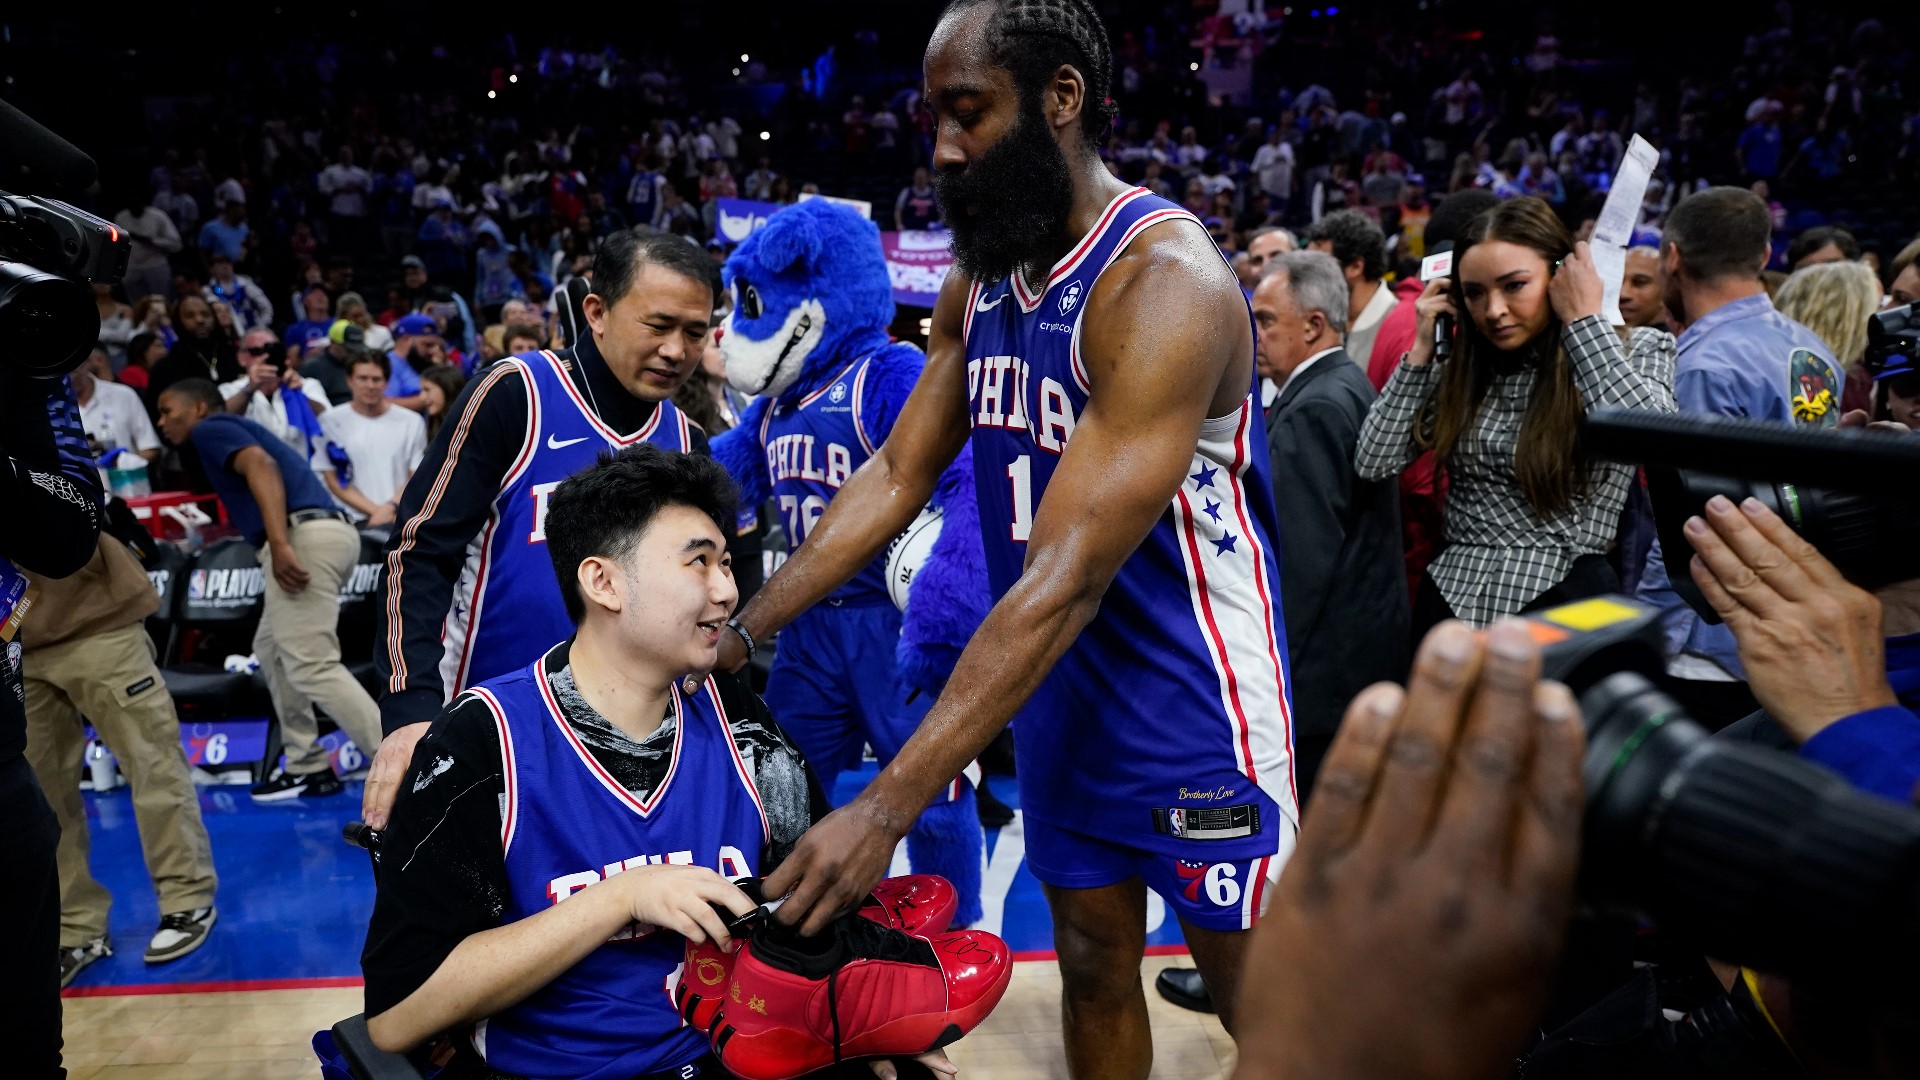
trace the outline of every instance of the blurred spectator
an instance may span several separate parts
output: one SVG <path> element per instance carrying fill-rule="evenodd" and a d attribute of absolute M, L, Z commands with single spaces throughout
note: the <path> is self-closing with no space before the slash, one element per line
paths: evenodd
<path fill-rule="evenodd" d="M 1916 431 L 1920 431 L 1920 365 L 1916 365 L 1911 355 L 1895 358 L 1875 374 L 1874 402 L 1872 407 L 1873 419 L 1902 423 Z"/>
<path fill-rule="evenodd" d="M 140 395 L 133 387 L 113 382 L 103 376 L 100 365 L 106 360 L 104 349 L 95 348 L 88 361 L 72 372 L 68 378 L 80 407 L 80 421 L 96 456 L 117 448 L 133 452 L 150 462 L 160 457 L 161 445 Z"/>
<path fill-rule="evenodd" d="M 1888 268 L 1891 275 L 1888 296 L 1889 303 L 1897 305 L 1910 304 L 1920 300 L 1920 265 L 1916 265 L 1916 261 L 1920 261 L 1920 238 L 1916 238 L 1900 250 Z"/>
<path fill-rule="evenodd" d="M 1257 278 L 1265 272 L 1267 264 L 1277 255 L 1296 250 L 1298 246 L 1294 233 L 1280 226 L 1264 226 L 1249 233 L 1246 239 L 1245 253 L 1248 257 L 1250 266 Z"/>
<path fill-rule="evenodd" d="M 246 206 L 244 202 L 229 202 L 217 217 L 206 222 L 198 232 L 197 247 L 209 261 L 217 257 L 225 257 L 231 263 L 245 260 L 251 247 L 250 227 L 246 222 Z"/>
<path fill-rule="evenodd" d="M 1778 103 L 1768 102 L 1739 137 L 1735 147 L 1736 160 L 1745 179 L 1749 184 L 1761 180 L 1771 181 L 1779 175 L 1783 150 L 1783 134 L 1780 123 L 1780 110 Z"/>
<path fill-rule="evenodd" d="M 165 357 L 151 371 L 146 392 L 148 401 L 157 404 L 159 395 L 175 382 L 191 378 L 207 379 L 217 383 L 228 382 L 244 374 L 236 359 L 234 343 L 218 330 L 211 304 L 199 294 L 182 298 L 175 307 L 173 322 L 178 334 L 176 341 Z"/>
<path fill-rule="evenodd" d="M 1407 182 L 1404 163 L 1395 154 L 1381 152 L 1373 157 L 1370 169 L 1361 185 L 1361 190 L 1369 205 L 1376 207 L 1393 207 L 1398 206 L 1406 190 Z"/>
<path fill-rule="evenodd" d="M 545 333 L 541 325 L 532 323 L 514 323 L 505 326 L 502 338 L 504 355 L 513 356 L 538 351 L 545 347 Z"/>
<path fill-rule="evenodd" d="M 648 153 L 630 180 L 626 195 L 629 220 L 636 224 L 652 225 L 657 217 L 663 202 L 663 190 L 669 183 L 661 171 L 662 165 L 660 157 Z"/>
<path fill-rule="evenodd" d="M 1249 167 L 1257 178 L 1258 187 L 1270 196 L 1272 206 L 1276 214 L 1285 215 L 1293 189 L 1293 175 L 1297 160 L 1293 146 L 1286 139 L 1286 132 L 1276 124 L 1269 130 L 1266 142 L 1255 151 Z"/>
<path fill-rule="evenodd" d="M 1773 299 L 1780 313 L 1813 331 L 1824 341 L 1845 372 L 1840 404 L 1842 413 L 1871 407 L 1872 378 L 1860 364 L 1866 349 L 1869 318 L 1878 310 L 1882 296 L 1877 276 L 1864 263 L 1846 260 L 1836 262 L 1805 264 L 1788 277 Z"/>
<path fill-rule="evenodd" d="M 170 218 L 178 236 L 198 235 L 198 228 L 201 218 L 199 204 L 186 188 L 180 173 L 176 170 L 165 174 L 155 192 L 154 204 Z"/>
<path fill-rule="evenodd" d="M 327 239 L 345 253 L 358 254 L 367 250 L 366 235 L 368 223 L 367 192 L 371 189 L 372 177 L 367 171 L 355 164 L 354 149 L 349 145 L 342 145 L 335 162 L 320 172 L 315 181 L 320 195 L 328 197 L 329 226 Z"/>
<path fill-rule="evenodd" d="M 97 281 L 91 286 L 100 323 L 97 339 L 106 349 L 109 360 L 113 362 L 124 362 L 125 347 L 135 332 L 131 306 L 123 303 L 114 296 L 112 285 Z"/>
<path fill-rule="evenodd" d="M 144 394 L 150 382 L 151 370 L 163 360 L 168 350 L 165 339 L 156 333 L 143 331 L 135 334 L 128 346 L 126 364 L 116 376 L 117 381 Z"/>
<path fill-rule="evenodd" d="M 1309 228 L 1304 238 L 1308 249 L 1330 253 L 1342 268 L 1349 290 L 1348 327 L 1345 346 L 1348 357 L 1365 369 L 1371 358 L 1374 340 L 1381 323 L 1398 303 L 1393 292 L 1381 284 L 1386 268 L 1385 238 L 1379 226 L 1356 210 L 1345 210 L 1323 217 Z"/>
<path fill-rule="evenodd" d="M 1639 244 L 1626 252 L 1623 280 L 1619 295 L 1619 308 L 1626 328 L 1649 327 L 1664 330 L 1668 327 L 1667 314 L 1662 293 L 1658 248 Z"/>
<path fill-rule="evenodd" d="M 172 219 L 149 198 L 143 198 L 116 215 L 114 222 L 131 239 L 131 249 L 123 287 L 129 298 L 158 295 L 164 298 L 171 296 L 172 274 L 168 258 L 182 249 L 181 236 Z"/>
<path fill-rule="evenodd" d="M 392 349 L 394 342 L 393 336 L 387 328 L 378 324 L 363 297 L 358 292 L 344 292 L 337 297 L 334 313 L 338 319 L 344 319 L 360 329 L 364 337 L 366 347 L 381 351 Z"/>
<path fill-rule="evenodd" d="M 496 308 L 521 294 L 520 285 L 512 273 L 507 250 L 494 232 L 477 233 L 474 257 L 474 301 L 484 311 Z"/>
<path fill-rule="evenodd" d="M 1445 511 L 1447 543 L 1414 601 L 1413 639 L 1444 619 L 1457 617 L 1479 627 L 1498 617 L 1617 590 L 1620 582 L 1606 560 L 1634 472 L 1631 466 L 1594 461 L 1583 454 L 1576 436 L 1585 410 L 1614 406 L 1670 412 L 1673 338 L 1657 331 L 1638 329 L 1627 347 L 1599 315 L 1604 289 L 1592 262 L 1543 200 L 1518 198 L 1472 219 L 1456 249 L 1453 278 L 1431 281 L 1417 303 L 1420 319 L 1412 347 L 1369 412 L 1355 459 L 1361 477 L 1376 480 L 1392 477 L 1429 448 L 1452 480 Z M 1434 363 L 1434 323 L 1443 313 L 1457 319 L 1452 358 Z"/>
<path fill-rule="evenodd" d="M 392 524 L 399 497 L 427 446 L 426 425 L 419 413 L 396 406 L 388 396 L 389 358 L 365 351 L 349 361 L 349 380 L 354 395 L 348 407 L 331 410 L 320 419 L 327 447 L 313 456 L 313 465 L 336 502 L 356 520 L 378 527 Z"/>
<path fill-rule="evenodd" d="M 436 438 L 452 404 L 458 399 L 467 382 L 467 378 L 458 368 L 447 365 L 439 365 L 421 374 L 422 392 L 426 405 L 423 413 L 426 425 L 426 440 L 429 444 Z"/>
<path fill-rule="evenodd" d="M 339 406 L 350 402 L 352 394 L 347 372 L 347 364 L 353 356 L 366 348 L 364 332 L 357 326 L 343 319 L 335 321 L 329 329 L 326 348 L 309 355 L 299 367 L 299 374 L 307 380 L 319 384 L 332 406 Z"/>
<path fill-rule="evenodd" d="M 1860 245 L 1850 230 L 1838 226 L 1816 226 L 1798 234 L 1788 247 L 1787 260 L 1789 271 L 1796 271 L 1805 267 L 1848 260 L 1858 260 L 1861 255 Z"/>
<path fill-rule="evenodd" d="M 922 166 L 915 168 L 910 185 L 901 189 L 896 197 L 893 217 L 896 231 L 924 230 L 940 222 L 940 213 L 929 170 Z"/>
<path fill-rule="evenodd" d="M 416 412 L 424 410 L 419 373 L 446 362 L 445 345 L 438 326 L 432 317 L 424 314 L 413 314 L 399 320 L 393 326 L 394 345 L 388 356 L 390 367 L 383 380 L 385 393 L 394 403 Z"/>
<path fill-rule="evenodd" d="M 779 175 L 772 167 L 771 157 L 763 155 L 758 160 L 757 167 L 746 175 L 742 187 L 742 197 L 752 200 L 769 201 L 773 198 L 774 183 L 779 179 Z"/>
<path fill-rule="evenodd" d="M 1838 364 L 1818 335 L 1774 309 L 1758 276 L 1768 256 L 1771 227 L 1767 207 L 1757 194 L 1744 188 L 1714 187 L 1683 199 L 1670 214 L 1662 240 L 1662 285 L 1668 309 L 1686 328 L 1679 337 L 1674 392 L 1680 410 L 1826 428 L 1838 425 L 1842 376 Z M 1662 609 L 1672 693 L 1698 721 L 1717 729 L 1756 710 L 1732 636 L 1724 626 L 1704 622 L 1672 589 L 1657 541 L 1647 560 L 1639 595 Z"/>
<path fill-rule="evenodd" d="M 328 332 L 335 321 L 330 315 L 331 301 L 324 289 L 317 285 L 307 288 L 299 297 L 299 308 L 302 318 L 286 327 L 285 342 L 297 351 L 296 355 L 304 359 L 310 352 L 325 346 Z"/>
<path fill-rule="evenodd" d="M 283 353 L 270 331 L 261 329 L 248 332 L 239 343 L 238 358 L 244 373 L 241 377 L 217 385 L 229 413 L 244 416 L 303 454 L 311 450 L 311 437 L 320 432 L 317 417 L 326 412 L 331 404 L 318 380 L 304 380 L 297 371 L 282 371 Z"/>
<path fill-rule="evenodd" d="M 433 207 L 418 231 L 417 240 L 425 268 L 433 279 L 445 282 L 461 277 L 468 269 L 467 252 L 473 240 L 465 225 L 455 218 L 452 199 L 441 199 Z"/>
<path fill-rule="evenodd" d="M 225 304 L 233 314 L 237 331 L 242 334 L 254 329 L 266 329 L 273 321 L 273 308 L 264 291 L 249 277 L 235 273 L 233 259 L 224 252 L 215 251 L 209 258 L 209 281 L 201 292 L 210 303 Z"/>
<path fill-rule="evenodd" d="M 265 581 L 263 614 L 253 642 L 287 748 L 285 769 L 250 789 L 254 800 L 268 802 L 338 794 L 343 788 L 317 738 L 317 705 L 363 749 L 380 745 L 379 708 L 340 661 L 338 595 L 359 556 L 360 538 L 315 477 L 306 458 L 252 422 L 226 413 L 217 388 L 202 379 L 189 379 L 161 394 L 158 425 L 165 439 L 177 446 L 193 445 L 234 526 L 256 546 Z"/>

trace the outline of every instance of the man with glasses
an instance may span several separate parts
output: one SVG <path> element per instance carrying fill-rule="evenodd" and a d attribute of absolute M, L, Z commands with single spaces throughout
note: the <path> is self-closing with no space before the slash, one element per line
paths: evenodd
<path fill-rule="evenodd" d="M 308 451 L 308 437 L 319 430 L 315 418 L 329 407 L 329 398 L 317 380 L 303 380 L 297 371 L 282 366 L 284 350 L 270 330 L 254 329 L 242 336 L 237 355 L 245 376 L 220 384 L 219 391 L 226 402 L 226 411 L 249 419 L 303 453 Z"/>

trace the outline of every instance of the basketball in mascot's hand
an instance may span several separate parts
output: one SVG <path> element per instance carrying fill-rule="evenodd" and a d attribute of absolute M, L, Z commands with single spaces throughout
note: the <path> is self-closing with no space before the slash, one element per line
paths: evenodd
<path fill-rule="evenodd" d="M 926 560 L 940 534 L 942 525 L 942 510 L 937 506 L 929 506 L 922 511 L 906 530 L 891 542 L 886 557 L 886 579 L 889 596 L 899 610 L 905 611 L 913 578 Z"/>

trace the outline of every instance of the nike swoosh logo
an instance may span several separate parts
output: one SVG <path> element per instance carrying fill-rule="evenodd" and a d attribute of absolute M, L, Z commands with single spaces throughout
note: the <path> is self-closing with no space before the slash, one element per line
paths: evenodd
<path fill-rule="evenodd" d="M 977 300 L 975 309 L 977 313 L 982 313 L 990 310 L 1006 299 L 1007 293 L 1002 293 L 990 303 L 985 302 L 983 298 Z"/>
<path fill-rule="evenodd" d="M 562 441 L 550 434 L 546 444 L 549 450 L 558 450 L 587 440 L 587 437 L 579 437 Z"/>

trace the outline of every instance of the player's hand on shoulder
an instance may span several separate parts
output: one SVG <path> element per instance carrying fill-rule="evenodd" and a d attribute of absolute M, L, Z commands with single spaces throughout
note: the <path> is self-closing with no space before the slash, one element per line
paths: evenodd
<path fill-rule="evenodd" d="M 730 945 L 725 919 L 714 909 L 715 904 L 740 917 L 749 914 L 757 905 L 741 889 L 710 868 L 686 865 L 664 864 L 630 868 L 606 880 L 605 886 L 619 890 L 630 917 L 636 922 L 671 931 L 697 943 L 711 941 L 724 949 Z"/>

